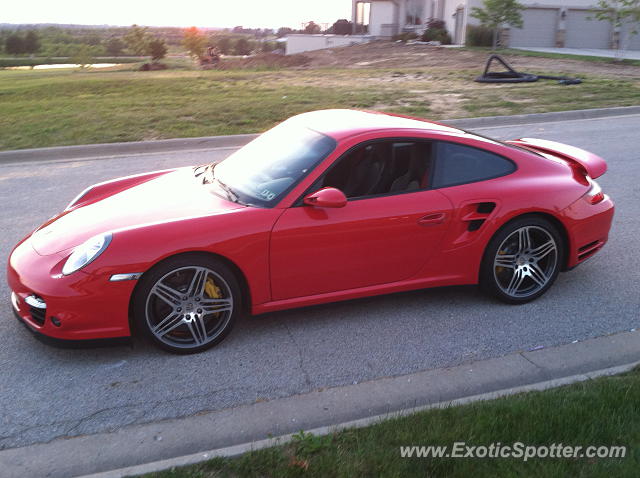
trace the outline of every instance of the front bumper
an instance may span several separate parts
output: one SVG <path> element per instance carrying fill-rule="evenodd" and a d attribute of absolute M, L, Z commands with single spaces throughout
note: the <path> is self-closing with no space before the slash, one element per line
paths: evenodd
<path fill-rule="evenodd" d="M 109 282 L 109 275 L 90 274 L 81 270 L 67 276 L 62 276 L 61 269 L 68 255 L 64 253 L 41 256 L 36 253 L 28 237 L 14 249 L 10 256 L 7 271 L 8 284 L 12 293 L 12 308 L 22 323 L 38 335 L 61 341 L 78 341 L 129 337 L 131 334 L 129 324 L 129 303 L 136 281 Z M 36 309 L 25 301 L 34 302 L 33 298 L 41 300 L 47 307 Z"/>

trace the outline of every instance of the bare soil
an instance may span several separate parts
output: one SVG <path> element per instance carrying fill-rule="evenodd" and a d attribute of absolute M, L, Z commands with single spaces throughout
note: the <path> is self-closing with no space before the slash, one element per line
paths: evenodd
<path fill-rule="evenodd" d="M 379 41 L 366 44 L 307 52 L 303 54 L 286 56 L 271 54 L 265 54 L 243 59 L 230 59 L 223 62 L 221 69 L 266 67 L 275 68 L 352 68 L 356 69 L 377 68 L 427 68 L 457 70 L 482 70 L 488 56 L 487 51 L 476 51 L 450 47 L 437 47 L 425 45 L 397 43 L 386 41 Z M 640 67 L 636 66 L 605 61 L 598 62 L 574 59 L 535 57 L 508 54 L 503 55 L 517 70 L 528 71 L 538 71 L 626 78 L 640 78 Z"/>

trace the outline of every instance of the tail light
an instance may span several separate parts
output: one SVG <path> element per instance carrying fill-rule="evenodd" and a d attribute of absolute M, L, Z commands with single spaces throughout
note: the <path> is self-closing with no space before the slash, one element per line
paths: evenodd
<path fill-rule="evenodd" d="M 601 202 L 606 198 L 599 184 L 595 181 L 588 177 L 587 178 L 590 184 L 590 188 L 586 194 L 585 197 L 589 203 L 593 205 L 597 204 Z"/>

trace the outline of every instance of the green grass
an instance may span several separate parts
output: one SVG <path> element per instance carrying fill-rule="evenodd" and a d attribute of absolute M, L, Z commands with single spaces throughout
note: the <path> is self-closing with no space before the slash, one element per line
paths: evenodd
<path fill-rule="evenodd" d="M 479 71 L 452 71 L 445 69 L 396 69 L 239 70 L 217 71 L 171 70 L 156 72 L 118 71 L 0 71 L 0 149 L 5 150 L 37 147 L 261 132 L 292 115 L 311 110 L 329 108 L 366 108 L 439 119 L 631 105 L 637 104 L 640 96 L 640 80 L 617 80 L 595 77 L 578 86 L 564 86 L 549 82 L 514 85 L 493 85 L 479 84 L 472 81 Z M 183 61 L 175 65 L 187 68 Z"/>
<path fill-rule="evenodd" d="M 604 63 L 621 64 L 636 66 L 640 66 L 640 60 L 629 59 L 625 59 L 618 61 L 613 58 L 585 55 L 578 55 L 563 53 L 557 53 L 541 52 L 511 48 L 502 48 L 494 52 L 500 55 L 510 55 L 521 56 L 538 57 L 556 59 L 565 59 Z M 462 47 L 461 50 L 478 51 L 485 51 L 489 53 L 494 51 L 489 47 Z"/>
<path fill-rule="evenodd" d="M 301 433 L 289 444 L 253 452 L 234 459 L 219 458 L 202 464 L 146 475 L 150 478 L 259 477 L 466 477 L 522 476 L 539 477 L 637 477 L 640 466 L 640 370 L 617 376 L 607 377 L 542 392 L 535 392 L 445 409 L 436 409 L 358 429 L 351 429 L 325 436 L 317 436 Z M 533 446 L 558 444 L 578 446 L 628 446 L 625 458 L 563 458 L 531 459 L 526 462 L 511 458 L 478 459 L 468 458 L 400 458 L 399 446 L 412 445 L 452 445 L 456 442 L 464 442 L 468 445 L 488 446 L 492 443 L 511 444 L 518 442 Z"/>

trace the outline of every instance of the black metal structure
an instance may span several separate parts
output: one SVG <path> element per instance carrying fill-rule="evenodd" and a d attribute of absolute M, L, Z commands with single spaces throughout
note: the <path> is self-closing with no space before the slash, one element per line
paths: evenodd
<path fill-rule="evenodd" d="M 488 59 L 483 74 L 475 79 L 476 82 L 485 83 L 520 83 L 535 82 L 541 79 L 557 80 L 561 84 L 567 85 L 580 84 L 582 80 L 575 78 L 560 76 L 536 75 L 517 71 L 512 67 L 499 55 L 493 54 Z M 502 71 L 494 72 L 490 71 L 493 62 L 499 63 L 504 67 L 506 71 Z"/>

